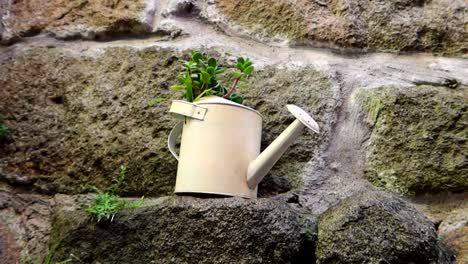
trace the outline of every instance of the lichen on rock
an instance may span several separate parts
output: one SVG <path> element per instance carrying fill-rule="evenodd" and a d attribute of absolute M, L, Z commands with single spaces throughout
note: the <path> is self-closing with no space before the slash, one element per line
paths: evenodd
<path fill-rule="evenodd" d="M 239 24 L 251 30 L 253 34 L 257 34 L 260 38 L 282 38 L 296 40 L 300 40 L 305 38 L 307 34 L 307 24 L 300 12 L 293 3 L 284 1 L 216 1 L 217 7 L 223 15 L 227 16 L 229 20 Z"/>
<path fill-rule="evenodd" d="M 449 263 L 449 258 L 438 243 L 436 230 L 430 221 L 402 200 L 394 195 L 379 191 L 369 191 L 354 195 L 342 201 L 319 217 L 316 258 L 319 264 L 337 263 Z"/>
<path fill-rule="evenodd" d="M 81 37 L 90 39 L 106 37 L 109 35 L 126 33 L 127 34 L 143 34 L 151 32 L 152 28 L 152 17 L 149 21 L 145 16 L 146 2 L 142 0 L 138 1 L 90 0 L 84 0 L 64 1 L 60 0 L 48 1 L 34 1 L 22 0 L 20 1 L 8 1 L 4 4 L 5 12 L 8 12 L 3 17 L 4 30 L 0 40 L 5 43 L 10 43 L 22 37 L 32 36 L 41 33 L 52 33 L 59 38 L 74 38 Z"/>
<path fill-rule="evenodd" d="M 446 87 L 423 86 L 408 88 L 384 87 L 373 90 L 360 90 L 354 97 L 359 101 L 368 122 L 372 128 L 366 148 L 365 175 L 372 183 L 387 190 L 410 194 L 434 193 L 448 191 L 465 191 L 468 187 L 468 169 L 466 152 L 468 141 L 468 107 L 467 103 L 468 95 L 468 90 L 463 86 L 453 89 Z"/>
<path fill-rule="evenodd" d="M 139 209 L 125 210 L 118 213 L 113 221 L 98 224 L 90 221 L 78 211 L 69 211 L 65 214 L 58 214 L 54 222 L 55 234 L 52 244 L 56 245 L 52 261 L 64 261 L 72 256 L 85 263 L 93 263 L 97 261 L 104 263 L 194 263 L 296 263 L 302 258 L 313 259 L 313 248 L 308 248 L 313 242 L 313 237 L 307 233 L 315 229 L 315 217 L 302 215 L 299 209 L 281 200 L 260 199 L 256 200 L 248 200 L 236 198 L 228 199 L 200 199 L 187 197 L 169 198 L 147 201 L 147 205 Z"/>
<path fill-rule="evenodd" d="M 368 50 L 397 51 L 424 51 L 450 55 L 466 53 L 467 41 L 464 33 L 466 26 L 464 15 L 466 8 L 462 1 L 375 1 L 363 0 L 311 1 L 299 0 L 295 1 L 279 0 L 272 1 L 258 0 L 248 2 L 217 0 L 215 4 L 219 14 L 215 12 L 207 16 L 218 23 L 221 20 L 224 27 L 232 31 L 247 35 L 262 41 L 285 41 L 277 37 L 278 33 L 294 44 L 340 48 L 356 48 Z M 222 15 L 223 19 L 216 19 Z"/>

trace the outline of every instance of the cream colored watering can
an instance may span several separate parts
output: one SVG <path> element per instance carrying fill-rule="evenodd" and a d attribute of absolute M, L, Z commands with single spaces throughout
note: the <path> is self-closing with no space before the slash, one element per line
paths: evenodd
<path fill-rule="evenodd" d="M 302 133 L 304 126 L 319 134 L 319 128 L 316 122 L 302 109 L 294 105 L 287 105 L 288 110 L 296 117 L 295 121 L 281 134 L 260 154 L 260 149 L 262 126 L 262 118 L 260 113 L 250 108 L 216 96 L 208 96 L 194 103 L 179 100 L 173 101 L 169 112 L 174 114 L 183 120 L 172 129 L 168 139 L 168 146 L 170 151 L 178 161 L 178 167 L 175 192 L 179 194 L 190 193 L 214 194 L 250 198 L 256 198 L 258 184 L 297 137 Z M 175 149 L 176 140 L 182 134 L 179 156 Z"/>

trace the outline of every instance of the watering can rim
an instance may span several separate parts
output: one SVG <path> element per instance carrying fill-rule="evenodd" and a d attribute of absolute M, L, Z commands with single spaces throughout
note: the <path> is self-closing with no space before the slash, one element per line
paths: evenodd
<path fill-rule="evenodd" d="M 202 98 L 195 102 L 194 103 L 194 104 L 201 105 L 215 104 L 224 105 L 228 105 L 237 107 L 254 112 L 255 113 L 260 116 L 261 120 L 264 117 L 258 111 L 254 109 L 241 104 L 236 103 L 218 96 L 208 96 Z"/>

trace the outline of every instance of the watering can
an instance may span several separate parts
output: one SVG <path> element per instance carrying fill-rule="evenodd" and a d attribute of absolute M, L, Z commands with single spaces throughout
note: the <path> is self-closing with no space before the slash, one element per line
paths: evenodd
<path fill-rule="evenodd" d="M 228 196 L 238 196 L 246 198 L 257 198 L 257 185 L 274 165 L 292 143 L 302 132 L 305 126 L 318 134 L 320 128 L 310 115 L 296 105 L 290 105 L 286 106 L 296 120 L 288 127 L 260 154 L 262 123 L 262 118 L 259 112 L 253 109 L 217 96 L 208 96 L 194 103 L 174 99 L 169 112 L 182 120 L 172 129 L 168 138 L 168 146 L 171 153 L 178 161 L 178 166 L 175 190 L 176 194 L 210 194 Z M 182 133 L 180 151 L 178 155 L 175 146 L 177 140 Z"/>

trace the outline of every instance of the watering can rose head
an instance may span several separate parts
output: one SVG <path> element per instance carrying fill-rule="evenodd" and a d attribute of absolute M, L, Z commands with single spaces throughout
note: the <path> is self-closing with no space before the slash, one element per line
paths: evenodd
<path fill-rule="evenodd" d="M 242 88 L 248 88 L 244 84 L 253 71 L 253 66 L 249 58 L 239 57 L 235 66 L 228 68 L 222 67 L 216 59 L 195 51 L 191 51 L 190 59 L 186 61 L 182 61 L 182 73 L 177 77 L 178 85 L 171 86 L 170 89 L 174 91 L 183 91 L 185 99 L 189 102 L 194 102 L 204 97 L 215 95 L 232 101 L 241 104 L 244 98 L 235 92 L 237 87 Z M 165 98 L 158 97 L 151 102 L 156 102 L 166 100 Z M 226 78 L 226 73 L 227 69 L 230 73 L 230 78 Z"/>

